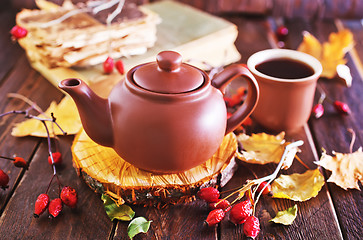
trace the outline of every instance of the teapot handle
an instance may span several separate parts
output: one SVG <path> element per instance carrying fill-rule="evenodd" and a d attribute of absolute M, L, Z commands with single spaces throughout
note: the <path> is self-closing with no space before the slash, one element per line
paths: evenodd
<path fill-rule="evenodd" d="M 211 84 L 218 89 L 225 95 L 225 89 L 230 82 L 239 76 L 244 77 L 248 84 L 248 91 L 247 96 L 245 101 L 233 114 L 227 121 L 226 133 L 225 134 L 229 133 L 235 129 L 252 113 L 255 108 L 258 101 L 259 95 L 259 89 L 258 84 L 251 72 L 247 69 L 246 65 L 240 64 L 235 64 L 228 67 L 224 70 L 216 75 L 213 79 Z"/>

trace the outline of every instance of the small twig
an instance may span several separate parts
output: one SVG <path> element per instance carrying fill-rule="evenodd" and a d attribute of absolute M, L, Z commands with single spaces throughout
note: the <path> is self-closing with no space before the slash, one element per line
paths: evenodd
<path fill-rule="evenodd" d="M 106 20 L 108 26 L 110 26 L 112 21 L 113 21 L 116 16 L 121 13 L 122 10 L 125 2 L 125 0 L 119 0 L 119 2 L 117 8 L 109 15 L 108 16 Z"/>
<path fill-rule="evenodd" d="M 13 158 L 8 157 L 4 156 L 0 156 L 0 158 L 7 159 L 5 160 L 15 161 L 15 159 Z"/>
<path fill-rule="evenodd" d="M 222 199 L 227 199 L 234 195 L 238 193 L 239 195 L 238 197 L 233 200 L 230 204 L 231 205 L 242 198 L 246 191 L 250 189 L 254 186 L 255 186 L 252 192 L 252 200 L 256 194 L 258 190 L 259 185 L 263 182 L 267 182 L 263 189 L 259 192 L 253 205 L 253 215 L 255 211 L 255 206 L 256 206 L 259 199 L 262 194 L 263 190 L 276 178 L 284 163 L 287 155 L 291 149 L 301 146 L 304 142 L 301 140 L 295 142 L 289 144 L 285 146 L 285 149 L 281 158 L 276 168 L 273 173 L 267 176 L 249 181 L 243 186 L 234 191 L 224 198 Z"/>
<path fill-rule="evenodd" d="M 107 27 L 110 27 L 112 22 L 117 15 L 120 14 L 123 8 L 125 1 L 126 0 L 116 0 L 119 1 L 118 4 L 117 8 L 110 14 L 107 17 L 106 21 Z M 109 33 L 108 32 L 109 36 L 108 52 L 108 56 L 111 56 L 112 50 L 112 36 L 110 31 Z M 113 6 L 115 3 L 112 5 Z"/>
<path fill-rule="evenodd" d="M 294 142 L 287 145 L 285 148 L 284 152 L 278 165 L 275 170 L 272 174 L 262 178 L 255 180 L 258 180 L 259 184 L 262 182 L 267 181 L 269 185 L 276 177 L 282 166 L 285 161 L 286 156 L 291 149 L 301 146 L 304 142 L 301 140 L 298 141 Z M 257 203 L 263 191 L 260 191 L 256 198 L 254 207 L 253 212 L 254 214 L 255 210 L 255 205 L 257 205 Z M 251 195 L 254 196 L 257 190 L 257 186 Z"/>
<path fill-rule="evenodd" d="M 298 161 L 299 163 L 303 165 L 303 166 L 309 170 L 312 170 L 299 158 L 296 154 L 295 157 Z"/>
<path fill-rule="evenodd" d="M 11 111 L 0 114 L 0 118 L 6 116 L 6 115 L 15 114 L 21 114 L 25 115 L 26 118 L 35 119 L 43 122 L 48 121 L 54 123 L 60 130 L 63 134 L 63 135 L 67 135 L 67 134 L 60 126 L 56 121 L 56 119 L 52 113 L 51 115 L 52 119 L 46 118 L 42 118 L 29 114 L 28 111 L 20 110 L 15 110 Z M 48 132 L 48 127 L 47 130 Z"/>
<path fill-rule="evenodd" d="M 56 175 L 57 174 L 53 174 L 47 188 L 45 194 L 47 194 L 49 190 L 51 184 L 53 180 Z"/>
<path fill-rule="evenodd" d="M 58 193 L 60 197 L 61 191 L 61 183 L 57 174 L 56 177 L 57 180 L 59 193 Z M 54 166 L 54 165 L 53 164 L 53 166 Z"/>
<path fill-rule="evenodd" d="M 352 138 L 349 149 L 350 149 L 350 153 L 354 152 L 353 151 L 353 147 L 356 139 L 356 134 L 354 130 L 350 128 L 346 129 L 352 134 Z"/>
<path fill-rule="evenodd" d="M 25 112 L 27 113 L 32 109 L 36 110 L 37 112 L 45 117 L 49 117 L 37 104 L 28 98 L 20 94 L 16 93 L 9 93 L 8 92 L 7 97 L 12 98 L 16 98 L 21 100 L 25 102 L 30 105 L 30 110 L 29 108 L 24 111 Z M 51 113 L 52 120 L 55 125 L 60 129 L 64 136 L 68 134 L 62 130 L 60 126 L 56 122 L 53 113 Z M 52 132 L 54 137 L 57 138 L 56 134 L 55 133 L 54 127 L 52 124 Z M 26 113 L 25 115 L 27 115 Z"/>
<path fill-rule="evenodd" d="M 15 114 L 25 114 L 26 116 L 27 112 L 26 111 L 18 110 L 14 110 L 0 114 L 0 118 L 6 116 L 6 115 Z"/>
<path fill-rule="evenodd" d="M 70 11 L 58 18 L 48 22 L 44 23 L 38 26 L 41 28 L 46 28 L 56 24 L 58 24 L 71 17 L 72 16 L 76 15 L 80 13 L 90 12 L 91 10 L 87 8 L 83 9 L 77 9 Z"/>
<path fill-rule="evenodd" d="M 44 23 L 39 26 L 41 28 L 46 28 L 56 24 L 59 24 L 69 18 L 73 16 L 81 13 L 92 12 L 93 14 L 97 14 L 99 12 L 112 7 L 119 2 L 123 1 L 125 0 L 115 0 L 111 1 L 102 1 L 94 2 L 93 5 L 91 0 L 90 2 L 92 3 L 85 6 L 87 7 L 74 9 L 70 11 L 69 11 L 60 17 L 48 22 Z"/>
<path fill-rule="evenodd" d="M 46 115 L 42 109 L 34 102 L 32 101 L 28 98 L 20 94 L 16 93 L 9 93 L 8 92 L 7 97 L 12 98 L 16 98 L 21 100 L 25 102 L 30 105 L 30 106 L 41 114 L 45 116 L 46 116 Z"/>
<path fill-rule="evenodd" d="M 53 155 L 51 149 L 51 144 L 49 135 L 49 131 L 47 126 L 44 120 L 41 120 L 41 121 L 43 124 L 46 130 L 47 135 L 48 149 L 48 153 L 51 159 L 53 170 L 53 174 L 56 175 L 56 169 L 55 167 Z"/>
<path fill-rule="evenodd" d="M 318 83 L 317 88 L 318 92 L 319 90 L 320 96 L 320 97 L 318 101 L 319 104 L 322 104 L 324 100 L 325 100 L 327 96 L 325 92 L 320 86 Z"/>
<path fill-rule="evenodd" d="M 92 13 L 96 14 L 101 11 L 112 7 L 120 1 L 118 0 L 112 0 L 114 1 L 109 1 L 105 3 L 99 4 L 99 5 L 95 7 L 90 4 L 89 5 L 90 7 L 94 7 L 94 8 L 92 12 Z M 92 2 L 93 1 L 89 2 L 92 3 Z"/>

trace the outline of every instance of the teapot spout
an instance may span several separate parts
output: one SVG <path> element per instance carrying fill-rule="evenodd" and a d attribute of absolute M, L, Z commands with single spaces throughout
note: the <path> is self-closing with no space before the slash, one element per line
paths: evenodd
<path fill-rule="evenodd" d="M 58 87 L 68 93 L 73 99 L 78 109 L 79 114 L 82 122 L 83 127 L 87 134 L 92 140 L 101 145 L 111 147 L 113 146 L 113 128 L 110 107 L 108 99 L 101 98 L 92 91 L 87 84 L 85 84 L 82 80 L 74 78 L 65 79 L 60 82 Z"/>

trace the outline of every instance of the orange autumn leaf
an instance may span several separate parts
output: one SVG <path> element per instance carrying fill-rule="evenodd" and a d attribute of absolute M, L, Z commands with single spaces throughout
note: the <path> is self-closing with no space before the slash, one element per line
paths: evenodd
<path fill-rule="evenodd" d="M 316 161 L 315 163 L 332 172 L 331 177 L 326 181 L 333 182 L 337 185 L 346 190 L 348 189 L 356 189 L 360 190 L 358 183 L 359 180 L 363 184 L 363 155 L 362 148 L 359 148 L 356 152 L 345 154 L 332 151 L 334 156 L 329 156 L 323 148 L 322 157 L 321 155 L 320 161 Z"/>
<path fill-rule="evenodd" d="M 281 132 L 280 134 L 276 135 L 271 135 L 264 133 L 253 134 L 249 136 L 243 133 L 242 133 L 237 136 L 237 140 L 242 144 L 243 150 L 237 153 L 237 157 L 241 160 L 249 163 L 260 164 L 275 163 L 279 163 L 282 157 L 286 146 L 291 143 L 284 140 L 285 132 Z M 299 149 L 297 146 L 288 152 L 284 160 L 283 168 L 288 169 L 291 165 L 294 158 Z"/>
<path fill-rule="evenodd" d="M 338 65 L 344 65 L 347 60 L 343 58 L 347 52 L 353 47 L 354 40 L 353 39 L 353 34 L 348 30 L 344 29 L 344 30 L 334 33 L 334 32 L 329 35 L 329 40 L 321 44 L 313 35 L 306 31 L 303 33 L 304 37 L 302 42 L 298 48 L 298 50 L 309 54 L 313 56 L 318 59 L 321 63 L 323 67 L 322 77 L 331 78 L 335 77 Z"/>
<path fill-rule="evenodd" d="M 70 97 L 64 97 L 58 105 L 54 100 L 49 107 L 45 112 L 45 116 L 42 114 L 38 115 L 38 117 L 43 118 L 50 118 L 52 112 L 56 118 L 56 121 L 65 132 L 69 135 L 75 134 L 79 132 L 82 126 L 77 109 L 73 101 Z M 48 137 L 44 126 L 41 121 L 34 119 L 29 119 L 17 124 L 12 130 L 12 136 L 21 137 L 25 136 Z M 50 137 L 54 136 L 53 131 L 57 135 L 61 135 L 63 134 L 58 127 L 52 125 L 53 123 L 46 121 L 47 126 L 50 132 Z"/>

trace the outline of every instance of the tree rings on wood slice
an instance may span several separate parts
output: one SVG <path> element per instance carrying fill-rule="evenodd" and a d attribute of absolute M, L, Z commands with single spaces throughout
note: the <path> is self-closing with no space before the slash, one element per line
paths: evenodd
<path fill-rule="evenodd" d="M 200 187 L 211 186 L 218 184 L 222 186 L 226 184 L 232 176 L 237 167 L 234 157 L 237 149 L 237 143 L 236 136 L 232 133 L 226 135 L 220 147 L 214 155 L 214 156 L 202 164 L 185 172 L 170 174 L 156 174 L 141 170 L 130 164 L 124 160 L 111 148 L 101 146 L 92 141 L 83 130 L 76 135 L 72 146 L 73 162 L 80 177 L 96 192 L 106 194 L 120 204 L 125 202 L 133 204 L 153 205 L 156 204 L 173 204 L 189 202 L 193 200 L 196 193 Z"/>

